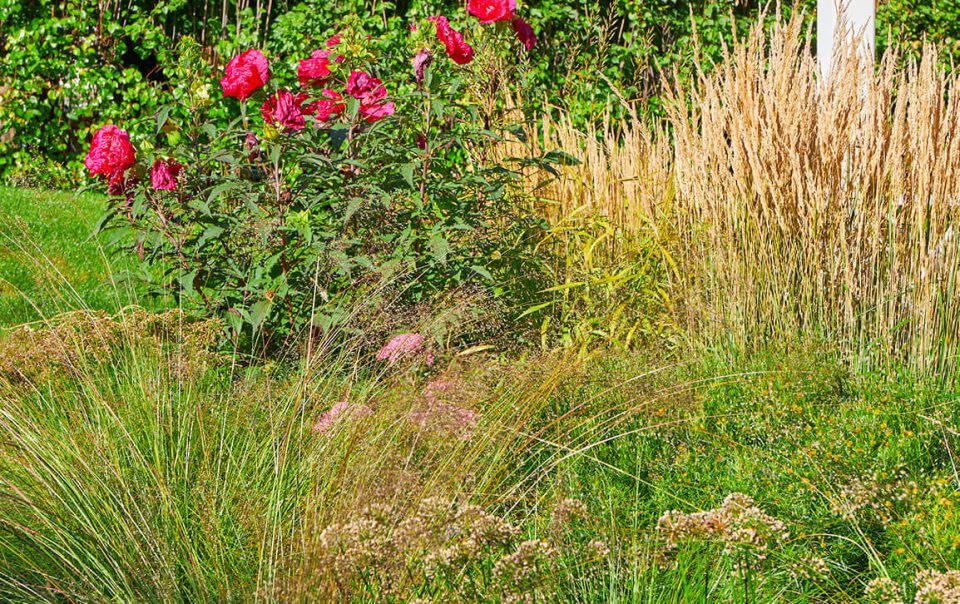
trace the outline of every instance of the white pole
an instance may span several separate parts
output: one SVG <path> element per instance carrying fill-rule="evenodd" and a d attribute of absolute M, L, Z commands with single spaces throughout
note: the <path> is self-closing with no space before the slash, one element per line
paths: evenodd
<path fill-rule="evenodd" d="M 825 80 L 828 76 L 836 48 L 846 42 L 839 39 L 840 31 L 846 31 L 847 41 L 858 40 L 857 49 L 864 53 L 864 57 L 872 61 L 875 53 L 875 0 L 818 0 L 817 13 L 817 51 L 820 73 Z M 841 23 L 845 24 L 845 29 L 841 27 Z"/>

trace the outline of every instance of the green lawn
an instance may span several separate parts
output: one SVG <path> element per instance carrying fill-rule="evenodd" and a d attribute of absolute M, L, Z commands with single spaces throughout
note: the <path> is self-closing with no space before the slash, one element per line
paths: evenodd
<path fill-rule="evenodd" d="M 40 191 L 0 187 L 0 327 L 41 319 L 60 312 L 83 308 L 112 311 L 129 302 L 128 289 L 115 287 L 113 276 L 121 272 L 122 261 L 105 250 L 103 238 L 92 236 L 95 225 L 104 208 L 104 198 L 98 195 Z"/>

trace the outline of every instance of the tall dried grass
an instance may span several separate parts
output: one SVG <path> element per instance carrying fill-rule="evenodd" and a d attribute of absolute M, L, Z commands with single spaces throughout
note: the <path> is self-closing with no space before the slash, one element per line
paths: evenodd
<path fill-rule="evenodd" d="M 919 372 L 955 377 L 960 330 L 958 244 L 955 224 L 960 206 L 960 81 L 938 63 L 938 49 L 928 45 L 917 62 L 904 62 L 893 48 L 870 70 L 855 56 L 837 62 L 829 81 L 821 82 L 815 59 L 806 41 L 802 17 L 797 16 L 766 31 L 759 23 L 748 37 L 735 41 L 720 64 L 701 71 L 692 86 L 672 90 L 666 120 L 649 127 L 635 117 L 618 124 L 605 121 L 599 131 L 577 132 L 567 119 L 542 120 L 537 128 L 546 148 L 560 148 L 580 161 L 542 191 L 546 216 L 556 222 L 590 213 L 612 220 L 621 237 L 651 225 L 680 267 L 673 294 L 691 340 L 732 344 L 744 350 L 772 341 L 792 342 L 799 338 L 833 340 L 852 362 L 900 362 Z"/>
<path fill-rule="evenodd" d="M 599 126 L 590 126 L 584 131 L 577 130 L 570 117 L 562 114 L 555 117 L 545 114 L 536 121 L 528 138 L 533 152 L 539 154 L 552 150 L 562 150 L 576 160 L 576 164 L 565 169 L 561 178 L 545 180 L 536 190 L 542 214 L 556 224 L 581 217 L 601 217 L 622 230 L 625 235 L 637 235 L 670 199 L 672 192 L 672 158 L 669 147 L 661 143 L 666 137 L 662 125 L 650 127 L 633 114 L 630 119 L 617 121 L 607 112 L 601 118 Z M 520 155 L 519 141 L 506 144 L 506 154 Z M 542 183 L 530 178 L 531 185 Z"/>
<path fill-rule="evenodd" d="M 685 285 L 698 327 L 715 338 L 729 338 L 748 347 L 771 338 L 824 337 L 839 343 L 853 360 L 900 359 L 921 372 L 956 373 L 960 312 L 957 304 L 958 250 L 954 224 L 960 214 L 960 79 L 938 65 L 936 48 L 926 47 L 919 62 L 903 65 L 896 51 L 886 52 L 874 69 L 864 68 L 856 53 L 844 53 L 827 81 L 820 81 L 815 60 L 804 37 L 802 20 L 796 17 L 766 33 L 758 26 L 748 38 L 737 43 L 712 75 L 701 75 L 692 90 L 676 90 L 669 114 L 674 139 L 677 204 L 675 215 L 681 231 L 691 234 Z"/>

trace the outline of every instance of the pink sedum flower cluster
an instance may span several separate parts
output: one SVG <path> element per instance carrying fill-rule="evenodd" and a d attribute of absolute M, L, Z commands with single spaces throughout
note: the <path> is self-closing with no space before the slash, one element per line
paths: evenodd
<path fill-rule="evenodd" d="M 314 434 L 322 434 L 329 435 L 340 423 L 351 419 L 355 421 L 369 416 L 373 414 L 373 410 L 368 405 L 357 403 L 351 403 L 348 401 L 341 401 L 336 403 L 327 411 L 322 413 L 312 430 Z"/>
<path fill-rule="evenodd" d="M 379 361 L 387 361 L 389 365 L 394 365 L 402 358 L 414 355 L 424 350 L 426 340 L 420 333 L 404 333 L 395 336 L 386 343 L 377 353 L 376 358 Z M 433 358 L 428 352 L 427 357 L 427 364 L 432 364 Z"/>

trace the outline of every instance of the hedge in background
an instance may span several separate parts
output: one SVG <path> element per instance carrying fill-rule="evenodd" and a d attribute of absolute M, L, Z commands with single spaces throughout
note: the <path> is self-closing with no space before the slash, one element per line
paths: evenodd
<path fill-rule="evenodd" d="M 341 0 L 210 0 L 202 3 L 183 0 L 0 0 L 0 172 L 6 180 L 17 179 L 45 186 L 65 184 L 79 173 L 83 148 L 95 129 L 107 122 L 124 122 L 135 135 L 149 132 L 147 121 L 170 96 L 172 82 L 168 67 L 176 63 L 178 41 L 187 36 L 196 41 L 213 70 L 242 47 L 261 47 L 268 55 L 287 56 L 305 52 L 334 33 L 334 25 L 349 22 L 371 33 L 381 56 L 397 57 L 404 25 L 431 15 L 452 11 L 461 4 L 452 0 Z M 734 27 L 744 31 L 756 17 L 760 4 L 755 0 L 706 0 L 688 3 L 675 0 L 545 0 L 525 2 L 524 11 L 542 43 L 528 58 L 519 89 L 530 106 L 563 105 L 581 121 L 596 120 L 607 107 L 618 111 L 618 98 L 647 101 L 643 105 L 655 110 L 663 73 L 689 74 L 694 23 L 707 60 L 718 58 Z M 925 37 L 945 43 L 949 58 L 960 57 L 960 8 L 951 0 L 891 0 L 878 6 L 878 39 L 912 43 Z M 811 0 L 784 3 L 811 11 L 815 3 Z M 385 72 L 398 72 L 400 65 L 385 65 Z"/>

